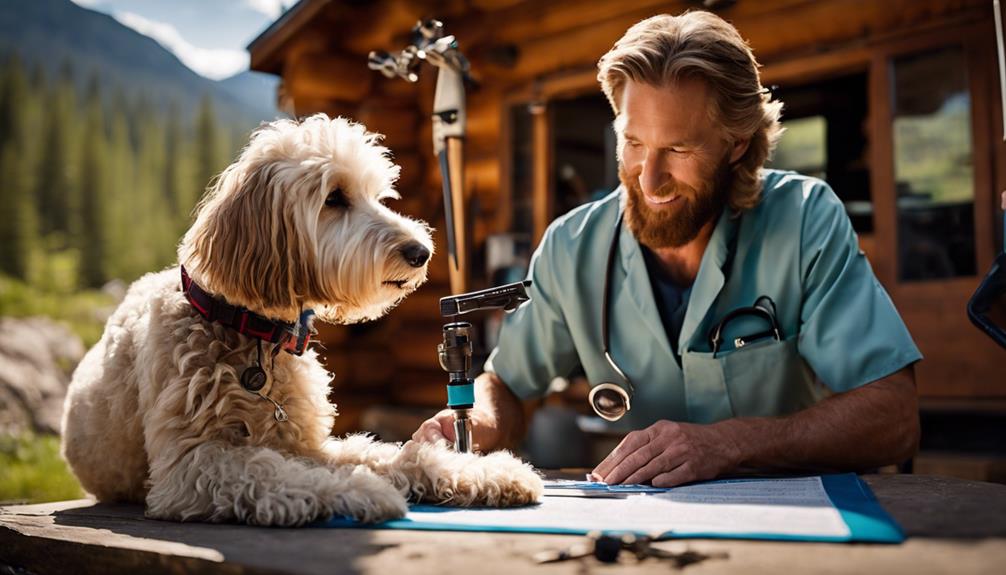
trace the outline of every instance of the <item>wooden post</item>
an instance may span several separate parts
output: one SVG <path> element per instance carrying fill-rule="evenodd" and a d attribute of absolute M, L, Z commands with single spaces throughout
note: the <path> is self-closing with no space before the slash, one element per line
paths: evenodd
<path fill-rule="evenodd" d="M 552 163 L 552 153 L 550 119 L 551 114 L 547 103 L 532 104 L 533 162 L 533 233 L 532 244 L 536 246 L 543 236 L 551 219 L 552 203 L 551 183 Z"/>

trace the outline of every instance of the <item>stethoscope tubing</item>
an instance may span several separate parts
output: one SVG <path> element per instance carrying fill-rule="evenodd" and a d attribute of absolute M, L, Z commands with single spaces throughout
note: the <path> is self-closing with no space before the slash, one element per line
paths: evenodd
<path fill-rule="evenodd" d="M 610 350 L 609 318 L 610 310 L 611 277 L 619 242 L 623 218 L 621 212 L 619 212 L 607 256 L 604 286 L 602 298 L 601 323 L 603 355 L 614 371 L 622 378 L 628 388 L 627 392 L 631 398 L 634 393 L 634 388 L 628 377 L 618 366 L 611 355 Z"/>

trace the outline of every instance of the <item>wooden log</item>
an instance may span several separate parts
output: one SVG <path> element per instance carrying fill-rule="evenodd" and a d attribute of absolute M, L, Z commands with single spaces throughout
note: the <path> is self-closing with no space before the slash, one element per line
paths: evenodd
<path fill-rule="evenodd" d="M 330 43 L 325 35 L 321 31 L 311 27 L 295 25 L 296 33 L 291 28 L 285 27 L 273 34 L 263 42 L 254 42 L 248 48 L 250 56 L 249 69 L 257 71 L 280 75 L 285 74 L 294 59 L 305 53 L 315 53 L 324 51 Z"/>
<path fill-rule="evenodd" d="M 417 101 L 421 95 L 419 95 L 421 88 L 419 83 L 412 83 L 400 78 L 387 78 L 377 71 L 372 71 L 374 78 L 372 86 L 372 94 L 382 98 L 389 98 L 403 100 Z"/>
<path fill-rule="evenodd" d="M 527 4 L 534 5 L 534 2 L 526 2 L 526 0 L 469 0 L 472 7 L 491 12 L 506 8 L 510 8 L 522 4 L 522 3 Z"/>
<path fill-rule="evenodd" d="M 408 370 L 402 373 L 399 381 L 388 390 L 391 401 L 395 404 L 423 407 L 445 407 L 447 400 L 446 386 L 449 376 L 441 370 L 417 370 Z"/>
<path fill-rule="evenodd" d="M 419 121 L 419 114 L 415 107 L 397 100 L 374 98 L 369 98 L 360 108 L 358 112 L 359 121 L 366 125 L 369 131 L 384 135 L 383 144 L 395 152 L 417 150 L 417 135 L 416 128 Z"/>
<path fill-rule="evenodd" d="M 411 0 L 385 0 L 377 2 L 369 2 L 364 8 L 348 9 L 340 6 L 337 11 L 333 7 L 330 23 L 339 30 L 340 44 L 351 52 L 366 55 L 372 50 L 398 51 L 406 45 L 408 33 L 418 20 L 428 16 L 429 7 L 424 3 Z"/>
<path fill-rule="evenodd" d="M 330 398 L 337 407 L 338 413 L 331 431 L 331 435 L 337 437 L 362 431 L 361 419 L 366 410 L 375 405 L 379 405 L 387 401 L 384 389 L 379 393 L 356 393 L 342 392 L 336 387 Z"/>
<path fill-rule="evenodd" d="M 466 136 L 469 140 L 484 139 L 498 140 L 501 119 L 500 108 L 502 100 L 498 93 L 482 91 L 469 97 L 467 111 L 467 125 Z"/>
<path fill-rule="evenodd" d="M 413 150 L 408 150 L 403 148 L 401 151 L 394 151 L 393 161 L 401 167 L 400 176 L 396 186 L 404 197 L 407 191 L 411 196 L 416 191 L 413 189 L 421 184 L 426 166 L 425 158 L 417 151 Z"/>
<path fill-rule="evenodd" d="M 501 169 L 498 156 L 494 155 L 468 159 L 466 163 L 466 183 L 473 196 L 477 196 L 482 207 L 492 206 L 493 208 L 500 199 L 499 192 L 500 187 Z"/>
<path fill-rule="evenodd" d="M 473 244 L 483 249 L 488 236 L 499 233 L 506 231 L 498 229 L 498 223 L 495 217 L 495 210 L 484 212 L 484 216 L 476 220 L 472 231 L 473 237 Z"/>
<path fill-rule="evenodd" d="M 403 322 L 400 332 L 402 334 L 390 350 L 394 357 L 397 364 L 403 369 L 414 369 L 418 368 L 433 369 L 439 368 L 437 346 L 443 341 L 442 325 L 449 320 L 441 319 L 435 307 L 435 311 L 426 318 L 422 318 L 416 321 Z"/>
<path fill-rule="evenodd" d="M 325 52 L 303 54 L 291 61 L 284 73 L 284 80 L 290 93 L 309 95 L 313 97 L 349 101 L 358 101 L 370 92 L 374 74 L 369 70 L 365 58 L 349 54 Z"/>
<path fill-rule="evenodd" d="M 442 209 L 440 218 L 428 222 L 434 227 L 433 237 L 434 243 L 437 248 L 431 259 L 428 269 L 428 282 L 436 284 L 445 285 L 449 285 L 449 273 L 447 253 L 447 243 Z M 445 293 L 450 290 L 448 288 Z"/>
<path fill-rule="evenodd" d="M 292 109 L 292 114 L 299 119 L 316 113 L 324 113 L 333 118 L 340 117 L 355 120 L 358 107 L 356 103 L 328 99 L 309 96 L 289 95 L 289 104 Z"/>
<path fill-rule="evenodd" d="M 432 132 L 432 123 L 430 115 L 432 110 L 432 105 L 428 107 L 421 102 L 417 108 L 416 141 L 417 150 L 428 160 L 427 165 L 438 169 L 436 159 L 433 153 Z"/>
<path fill-rule="evenodd" d="M 635 10 L 626 10 L 621 17 L 588 26 L 549 36 L 541 36 L 530 39 L 520 45 L 515 64 L 509 68 L 496 67 L 487 62 L 486 75 L 491 73 L 495 81 L 512 82 L 526 81 L 538 76 L 560 71 L 595 66 L 598 58 L 610 49 L 616 39 L 622 36 L 629 26 L 639 20 L 646 13 Z"/>
<path fill-rule="evenodd" d="M 927 22 L 939 22 L 956 15 L 964 16 L 970 14 L 980 18 L 988 3 L 977 0 L 962 0 L 955 2 L 940 0 L 889 0 L 880 3 L 863 0 L 848 0 L 844 2 L 812 2 L 802 3 L 784 11 L 758 14 L 734 22 L 743 37 L 747 39 L 759 60 L 767 60 L 820 50 L 827 46 L 872 36 L 884 35 Z"/>
<path fill-rule="evenodd" d="M 323 351 L 326 366 L 334 375 L 334 380 L 341 388 L 362 389 L 370 389 L 382 386 L 393 379 L 397 367 L 388 345 L 366 345 L 350 340 L 345 345 Z"/>
<path fill-rule="evenodd" d="M 400 326 L 412 326 L 426 322 L 433 322 L 439 319 L 439 299 L 446 294 L 447 285 L 433 283 L 429 281 L 398 305 L 391 313 L 395 319 L 401 322 Z"/>
<path fill-rule="evenodd" d="M 846 38 L 855 37 L 839 31 L 847 28 L 885 30 L 869 24 L 870 20 L 884 21 L 895 26 L 917 22 L 921 19 L 937 20 L 950 14 L 987 8 L 988 3 L 981 0 L 965 0 L 950 2 L 943 0 L 897 0 L 881 2 L 870 0 L 852 0 L 825 2 L 814 0 L 771 0 L 756 2 L 739 2 L 714 12 L 738 27 L 746 38 L 744 27 L 749 21 L 760 20 L 774 22 L 777 31 L 789 31 L 795 28 L 806 28 L 802 24 L 817 23 L 822 27 L 812 44 L 824 43 L 837 32 Z M 520 48 L 523 43 L 547 37 L 566 35 L 582 28 L 590 29 L 609 21 L 628 21 L 624 29 L 643 18 L 663 13 L 676 15 L 694 7 L 694 3 L 680 0 L 640 0 L 632 3 L 631 18 L 624 18 L 629 12 L 623 3 L 614 1 L 584 2 L 577 0 L 558 0 L 547 3 L 527 2 L 501 7 L 488 13 L 476 14 L 456 22 L 458 38 L 465 38 L 469 28 L 482 29 L 491 23 L 491 42 L 496 45 L 511 44 Z M 817 11 L 827 12 L 814 20 L 806 15 Z M 477 51 L 484 55 L 486 46 L 482 44 Z M 473 30 L 469 33 L 474 36 L 477 31 Z"/>
<path fill-rule="evenodd" d="M 402 200 L 389 204 L 391 208 L 403 215 L 420 220 L 429 224 L 436 214 L 431 208 L 429 204 L 419 193 L 412 190 L 405 190 L 399 188 L 400 193 L 404 196 Z"/>
<path fill-rule="evenodd" d="M 325 347 L 332 348 L 339 346 L 348 340 L 350 335 L 348 326 L 336 325 L 320 321 L 317 321 L 314 326 L 318 333 L 314 339 L 323 343 Z"/>
<path fill-rule="evenodd" d="M 527 2 L 486 16 L 486 20 L 496 22 L 492 35 L 493 40 L 497 42 L 519 43 L 532 39 L 565 33 L 573 29 L 593 26 L 600 22 L 622 17 L 627 12 L 625 3 L 615 1 L 585 2 L 574 0 L 562 0 L 550 2 Z M 663 13 L 677 14 L 691 7 L 690 3 L 681 1 L 655 0 L 636 0 L 630 4 L 633 12 L 641 12 L 653 15 Z"/>
<path fill-rule="evenodd" d="M 522 14 L 499 13 L 490 16 L 492 21 L 498 22 L 489 45 L 479 46 L 472 67 L 498 87 L 502 84 L 516 84 L 563 70 L 595 68 L 597 61 L 629 27 L 644 18 L 660 12 L 679 13 L 691 5 L 679 2 L 653 2 L 627 10 L 614 2 L 589 3 L 540 4 Z M 721 10 L 721 15 L 732 22 L 755 49 L 756 56 L 763 60 L 861 38 L 867 33 L 883 33 L 956 15 L 969 14 L 979 17 L 987 5 L 977 0 L 949 2 L 942 0 L 909 0 L 824 2 L 781 0 L 773 3 L 739 3 L 736 9 Z M 501 66 L 485 55 L 497 46 L 511 43 L 519 50 L 513 66 Z M 766 4 L 761 9 L 747 4 Z"/>

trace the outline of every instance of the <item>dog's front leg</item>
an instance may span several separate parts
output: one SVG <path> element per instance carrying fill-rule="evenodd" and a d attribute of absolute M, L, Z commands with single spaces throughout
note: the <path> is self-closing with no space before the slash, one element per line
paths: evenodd
<path fill-rule="evenodd" d="M 401 445 L 375 442 L 366 436 L 358 435 L 339 440 L 331 440 L 325 444 L 324 456 L 330 465 L 365 465 L 395 485 L 401 493 L 411 500 L 458 506 L 480 506 L 507 507 L 531 504 L 541 497 L 543 490 L 541 479 L 531 467 L 507 452 L 496 452 L 485 456 L 481 455 L 456 453 L 443 444 L 423 444 L 411 441 Z"/>
<path fill-rule="evenodd" d="M 422 485 L 422 478 L 417 475 L 418 470 L 403 464 L 400 444 L 375 441 L 372 437 L 364 434 L 354 434 L 341 439 L 329 439 L 323 444 L 318 458 L 324 465 L 336 469 L 347 466 L 365 466 L 391 483 L 403 496 L 415 501 L 422 499 L 421 495 L 424 491 Z"/>
<path fill-rule="evenodd" d="M 147 498 L 147 515 L 154 518 L 176 520 L 200 520 L 216 522 L 240 522 L 259 525 L 294 526 L 335 515 L 348 516 L 363 522 L 373 522 L 403 516 L 407 509 L 405 499 L 391 484 L 362 465 L 324 466 L 306 458 L 294 458 L 271 449 L 259 447 L 233 447 L 220 442 L 210 442 L 190 449 L 173 461 L 165 457 L 151 462 L 150 489 Z"/>

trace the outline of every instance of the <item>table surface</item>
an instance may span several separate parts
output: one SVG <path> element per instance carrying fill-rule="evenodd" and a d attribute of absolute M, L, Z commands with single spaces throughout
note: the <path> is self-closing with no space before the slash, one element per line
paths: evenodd
<path fill-rule="evenodd" d="M 591 558 L 538 566 L 530 557 L 536 552 L 568 546 L 584 539 L 578 536 L 353 529 L 288 529 L 155 521 L 144 518 L 142 506 L 99 504 L 89 499 L 47 504 L 0 507 L 0 573 L 6 565 L 22 569 L 28 573 L 79 572 L 106 573 L 148 571 L 199 573 L 293 573 L 300 574 L 435 573 L 440 575 L 508 573 L 577 574 L 599 572 L 666 573 L 674 570 L 668 562 L 651 559 L 639 562 L 624 553 L 618 566 L 602 564 Z M 690 550 L 723 557 L 709 559 L 687 567 L 688 574 L 737 572 L 770 574 L 836 572 L 931 573 L 1004 573 L 1006 562 L 1006 485 L 931 476 L 903 475 L 865 475 L 879 501 L 901 525 L 909 539 L 902 545 L 808 543 L 693 539 L 661 542 L 654 545 L 675 552 Z"/>

